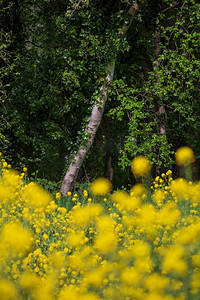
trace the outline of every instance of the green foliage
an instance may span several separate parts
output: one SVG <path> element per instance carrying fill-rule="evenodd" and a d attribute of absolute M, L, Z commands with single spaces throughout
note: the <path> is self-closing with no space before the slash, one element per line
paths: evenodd
<path fill-rule="evenodd" d="M 59 181 L 64 172 L 72 161 L 80 143 L 87 139 L 84 133 L 89 121 L 90 115 L 94 102 L 100 95 L 100 89 L 105 79 L 105 72 L 109 63 L 116 59 L 116 70 L 113 81 L 109 86 L 109 94 L 106 110 L 99 131 L 79 177 L 79 181 L 91 180 L 101 174 L 105 176 L 108 157 L 111 156 L 114 173 L 114 185 L 127 185 L 132 179 L 128 171 L 122 184 L 122 169 L 130 165 L 132 158 L 140 153 L 145 155 L 160 168 L 167 168 L 173 163 L 173 153 L 180 145 L 187 144 L 195 147 L 198 159 L 200 155 L 200 148 L 198 144 L 198 136 L 200 131 L 198 98 L 199 90 L 199 43 L 199 4 L 191 0 L 180 2 L 165 0 L 147 2 L 133 22 L 125 38 L 118 35 L 124 23 L 129 23 L 130 16 L 126 13 L 131 5 L 124 1 L 70 1 L 25 0 L 21 2 L 4 1 L 1 12 L 3 28 L 1 35 L 3 41 L 0 49 L 4 59 L 1 63 L 0 76 L 1 125 L 0 136 L 2 147 L 6 148 L 7 156 L 16 167 L 27 162 L 30 174 L 38 169 L 38 177 L 45 177 L 52 181 Z"/>
<path fill-rule="evenodd" d="M 199 133 L 199 106 L 197 102 L 199 91 L 199 48 L 200 44 L 199 35 L 199 5 L 193 1 L 185 1 L 180 9 L 168 9 L 158 15 L 154 12 L 155 23 L 153 27 L 149 27 L 149 32 L 144 26 L 144 20 L 147 15 L 144 11 L 140 25 L 135 30 L 136 38 L 140 52 L 131 45 L 135 51 L 134 56 L 130 57 L 129 61 L 123 62 L 119 71 L 117 80 L 114 81 L 113 86 L 112 97 L 117 100 L 115 107 L 110 109 L 109 116 L 116 117 L 122 122 L 126 118 L 127 126 L 127 130 L 124 145 L 120 152 L 120 163 L 124 169 L 130 163 L 133 157 L 142 153 L 146 155 L 152 162 L 156 162 L 158 167 L 169 167 L 173 160 L 172 155 L 177 147 L 184 144 L 188 144 L 197 149 L 199 157 L 199 151 L 197 134 Z M 156 34 L 159 34 L 159 43 L 156 45 Z M 127 75 L 122 78 L 119 77 L 126 70 Z M 162 125 L 165 131 L 162 135 Z M 147 39 L 147 34 L 152 37 Z M 141 31 L 137 32 L 140 27 Z M 177 10 L 177 14 L 173 13 Z"/>
<path fill-rule="evenodd" d="M 0 126 L 0 141 L 1 145 L 5 145 L 8 141 L 6 136 L 5 135 L 4 130 L 8 128 L 9 127 L 9 123 L 7 121 L 5 117 L 6 110 L 5 105 L 5 103 L 8 99 L 7 91 L 6 90 L 9 85 L 9 81 L 8 79 L 13 68 L 14 64 L 12 63 L 12 59 L 10 54 L 8 50 L 11 44 L 11 33 L 7 27 L 6 27 L 4 22 L 6 17 L 5 17 L 10 10 L 12 6 L 10 3 L 5 3 L 4 0 L 1 4 L 0 11 L 0 62 Z"/>
<path fill-rule="evenodd" d="M 11 126 L 7 134 L 10 141 L 10 146 L 7 152 L 12 154 L 16 163 L 22 160 L 29 160 L 29 170 L 38 169 L 41 176 L 46 176 L 54 180 L 60 177 L 65 166 L 69 164 L 81 141 L 85 139 L 84 131 L 93 104 L 99 95 L 99 87 L 102 82 L 108 62 L 115 57 L 117 52 L 126 48 L 126 44 L 122 43 L 121 39 L 116 37 L 118 30 L 114 25 L 114 20 L 107 24 L 102 23 L 102 18 L 109 20 L 104 9 L 97 10 L 97 4 L 85 5 L 81 1 L 81 9 L 76 9 L 63 1 L 59 1 L 59 6 L 52 2 L 40 1 L 30 3 L 27 0 L 21 8 L 21 21 L 23 20 L 24 46 L 18 45 L 18 64 L 16 68 L 16 75 L 10 85 L 9 91 L 11 99 L 7 106 L 9 113 L 7 117 Z M 67 15 L 70 9 L 74 10 L 73 14 Z M 19 153 L 18 157 L 14 153 Z"/>
<path fill-rule="evenodd" d="M 44 178 L 40 178 L 30 177 L 30 180 L 35 182 L 42 186 L 46 191 L 49 191 L 55 198 L 56 193 L 59 191 L 60 187 L 60 183 L 55 182 L 48 180 Z M 33 173 L 32 175 L 34 175 Z"/>

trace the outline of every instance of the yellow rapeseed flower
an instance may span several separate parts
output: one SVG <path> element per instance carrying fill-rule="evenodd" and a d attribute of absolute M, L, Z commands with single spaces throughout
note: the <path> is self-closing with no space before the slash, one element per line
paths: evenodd
<path fill-rule="evenodd" d="M 5 251 L 2 253 L 6 255 L 8 254 L 15 255 L 19 253 L 24 253 L 29 250 L 32 245 L 32 235 L 30 231 L 22 226 L 22 224 L 18 223 L 11 222 L 9 223 L 5 223 L 2 230 L 0 238 L 1 248 L 2 251 Z"/>
<path fill-rule="evenodd" d="M 20 284 L 23 288 L 28 289 L 32 288 L 32 289 L 38 286 L 40 282 L 40 278 L 36 275 L 34 273 L 28 272 L 24 272 L 21 276 L 19 282 Z"/>
<path fill-rule="evenodd" d="M 41 187 L 37 184 L 32 182 L 30 183 L 24 187 L 23 194 L 22 194 L 24 201 L 32 207 L 35 208 L 42 208 L 47 207 L 51 200 L 51 195 L 47 192 Z"/>
<path fill-rule="evenodd" d="M 4 161 L 3 164 L 3 168 L 6 168 L 8 164 L 6 164 L 8 163 Z"/>
<path fill-rule="evenodd" d="M 152 197 L 154 201 L 158 206 L 162 206 L 162 204 L 165 198 L 165 195 L 163 190 L 159 189 L 160 190 L 156 190 L 153 194 Z"/>
<path fill-rule="evenodd" d="M 68 241 L 71 247 L 78 247 L 84 244 L 84 238 L 85 236 L 84 231 L 74 231 L 70 233 L 68 237 Z"/>
<path fill-rule="evenodd" d="M 177 150 L 175 154 L 176 164 L 178 165 L 182 165 L 186 166 L 189 165 L 194 162 L 195 158 L 194 153 L 192 149 L 186 146 L 184 147 L 182 147 Z"/>
<path fill-rule="evenodd" d="M 186 274 L 187 268 L 187 264 L 185 260 L 184 261 L 185 249 L 181 244 L 175 244 L 169 248 L 165 249 L 164 250 L 164 258 L 162 262 L 162 270 L 164 274 L 172 272 L 174 272 L 178 275 L 183 276 Z"/>
<path fill-rule="evenodd" d="M 61 194 L 62 193 L 58 192 L 56 194 L 56 199 L 60 199 L 61 198 Z"/>
<path fill-rule="evenodd" d="M 166 173 L 167 176 L 170 176 L 172 173 L 171 169 L 170 171 L 169 169 Z"/>
<path fill-rule="evenodd" d="M 46 240 L 48 239 L 48 235 L 47 234 L 43 234 L 43 239 Z"/>
<path fill-rule="evenodd" d="M 100 267 L 97 268 L 87 273 L 86 278 L 86 284 L 89 285 L 93 286 L 97 288 L 101 286 L 103 282 L 104 278 L 104 272 L 102 268 Z"/>
<path fill-rule="evenodd" d="M 100 178 L 96 179 L 96 180 L 92 182 L 91 187 L 91 192 L 95 195 L 103 196 L 109 193 L 112 189 L 112 185 L 110 181 L 108 179 L 104 178 Z"/>
<path fill-rule="evenodd" d="M 185 200 L 188 200 L 189 189 L 188 182 L 183 178 L 178 178 L 174 180 L 173 180 L 170 185 L 170 190 L 173 194 L 174 193 L 180 197 Z"/>
<path fill-rule="evenodd" d="M 180 212 L 177 207 L 175 203 L 173 202 L 167 202 L 163 207 L 157 214 L 157 223 L 160 225 L 169 225 L 173 226 L 177 223 L 181 216 Z"/>
<path fill-rule="evenodd" d="M 88 197 L 88 193 L 87 190 L 84 190 L 83 193 L 84 197 Z"/>
<path fill-rule="evenodd" d="M 151 169 L 151 165 L 149 161 L 146 157 L 142 156 L 137 156 L 139 157 L 134 158 L 132 163 L 131 168 L 132 171 L 136 177 L 139 177 L 148 175 L 148 174 Z"/>
<path fill-rule="evenodd" d="M 129 210 L 134 210 L 140 205 L 141 199 L 137 196 L 132 196 L 128 195 L 125 191 L 121 190 L 120 192 L 120 190 L 113 193 L 112 198 L 113 202 L 119 204 L 122 209 Z"/>
<path fill-rule="evenodd" d="M 78 226 L 85 226 L 87 225 L 93 220 L 97 217 L 99 216 L 102 211 L 102 207 L 100 205 L 96 204 L 91 204 L 93 205 L 78 208 L 78 209 L 74 211 L 73 215 L 75 224 Z"/>
<path fill-rule="evenodd" d="M 132 187 L 130 192 L 132 197 L 133 196 L 135 196 L 133 195 L 140 197 L 142 197 L 145 193 L 146 195 L 146 190 L 144 186 L 145 185 L 140 184 L 142 183 L 138 183 Z"/>
<path fill-rule="evenodd" d="M 141 275 L 136 268 L 132 267 L 130 268 L 126 268 L 122 271 L 121 278 L 122 282 L 125 284 L 134 286 L 134 287 L 138 285 L 141 279 Z"/>
<path fill-rule="evenodd" d="M 145 281 L 145 287 L 150 291 L 155 291 L 160 293 L 169 286 L 170 282 L 169 278 L 168 278 L 156 273 L 153 274 L 148 276 Z"/>
<path fill-rule="evenodd" d="M 104 233 L 100 233 L 95 240 L 95 242 L 94 247 L 98 249 L 101 253 L 106 254 L 113 252 L 116 248 L 117 244 L 117 239 L 113 232 L 106 232 Z"/>
<path fill-rule="evenodd" d="M 5 279 L 1 279 L 0 282 L 0 299 L 3 300 L 15 299 L 19 299 L 18 297 L 18 293 L 16 288 L 13 283 Z"/>
<path fill-rule="evenodd" d="M 51 261 L 54 268 L 61 268 L 64 264 L 65 258 L 64 254 L 60 251 L 58 251 L 54 253 L 51 256 Z"/>

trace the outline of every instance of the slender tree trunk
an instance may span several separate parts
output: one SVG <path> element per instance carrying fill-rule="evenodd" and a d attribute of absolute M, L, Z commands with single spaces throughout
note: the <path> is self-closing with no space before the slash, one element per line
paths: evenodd
<path fill-rule="evenodd" d="M 94 105 L 92 110 L 90 120 L 87 129 L 85 130 L 85 134 L 87 138 L 87 141 L 79 147 L 78 151 L 74 159 L 74 162 L 71 163 L 62 183 L 61 190 L 62 195 L 65 196 L 67 192 L 71 190 L 72 189 L 77 177 L 79 171 L 81 167 L 85 157 L 93 143 L 97 130 L 101 122 L 107 98 L 107 91 L 108 87 L 107 85 L 113 78 L 115 66 L 115 62 L 113 62 L 108 68 L 106 80 L 106 83 L 103 84 L 100 89 L 101 91 L 101 95 L 96 101 Z"/>
<path fill-rule="evenodd" d="M 108 178 L 112 183 L 113 181 L 113 176 L 114 172 L 112 164 L 112 156 L 111 153 L 107 159 L 106 166 L 106 173 L 105 171 L 106 176 L 104 177 Z"/>
<path fill-rule="evenodd" d="M 114 73 L 115 67 L 115 60 L 108 65 L 106 73 L 106 79 L 103 84 L 100 88 L 100 92 L 101 92 L 99 97 L 96 101 L 91 112 L 90 120 L 86 130 L 85 129 L 85 134 L 87 138 L 86 142 L 81 144 L 74 159 L 74 162 L 71 163 L 67 172 L 64 177 L 61 188 L 61 194 L 66 197 L 67 192 L 73 189 L 74 184 L 76 180 L 78 173 L 87 154 L 89 150 L 93 143 L 96 133 L 101 122 L 108 94 L 108 85 L 110 81 L 112 81 Z M 123 36 L 125 35 L 133 20 L 137 13 L 141 8 L 144 4 L 144 0 L 142 0 L 139 4 L 136 2 L 131 6 L 128 12 L 132 17 L 128 25 L 124 24 L 119 34 Z"/>

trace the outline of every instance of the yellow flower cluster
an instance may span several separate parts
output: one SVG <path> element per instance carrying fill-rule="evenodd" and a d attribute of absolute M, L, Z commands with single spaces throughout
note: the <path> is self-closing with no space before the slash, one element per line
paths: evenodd
<path fill-rule="evenodd" d="M 192 149 L 186 146 L 179 148 L 176 152 L 175 154 L 176 162 L 177 165 L 181 165 L 185 166 L 189 165 L 195 161 L 195 158 L 194 153 Z"/>
<path fill-rule="evenodd" d="M 94 202 L 89 190 L 84 190 L 81 196 L 75 193 L 67 195 L 72 200 L 70 209 L 58 206 L 51 196 L 39 186 L 34 183 L 25 184 L 21 175 L 8 168 L 4 160 L 4 166 L 0 180 L 0 299 L 5 300 L 29 299 L 36 300 L 63 300 L 68 299 L 77 300 L 81 299 L 88 300 L 136 299 L 141 300 L 183 300 L 200 298 L 200 198 L 200 183 L 187 182 L 184 178 L 173 180 L 171 170 L 156 177 L 152 186 L 152 197 L 143 185 L 139 183 L 132 187 L 130 192 L 116 191 L 110 196 L 104 197 L 111 189 L 111 184 L 106 180 L 98 180 L 93 183 L 91 190 L 95 195 L 104 195 Z M 144 176 L 150 170 L 148 163 L 145 171 L 140 168 L 140 176 Z M 60 200 L 60 194 L 56 194 L 56 200 Z"/>
<path fill-rule="evenodd" d="M 102 196 L 106 195 L 108 193 L 112 190 L 112 185 L 110 181 L 108 179 L 104 178 L 99 178 L 95 180 L 91 185 L 91 193 L 92 191 L 93 195 Z"/>
<path fill-rule="evenodd" d="M 139 177 L 148 175 L 148 174 L 151 169 L 151 165 L 149 161 L 146 157 L 142 156 L 137 156 L 139 157 L 135 157 L 132 163 L 131 168 L 132 171 L 136 177 Z"/>

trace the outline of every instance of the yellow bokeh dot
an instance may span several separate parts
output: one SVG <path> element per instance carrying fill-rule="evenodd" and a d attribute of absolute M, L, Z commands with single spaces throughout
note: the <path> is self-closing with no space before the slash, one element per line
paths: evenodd
<path fill-rule="evenodd" d="M 132 163 L 131 168 L 132 171 L 136 177 L 139 177 L 148 175 L 148 174 L 151 169 L 151 165 L 149 161 L 146 157 L 142 156 L 137 156 L 139 157 L 134 158 Z"/>
<path fill-rule="evenodd" d="M 110 181 L 108 179 L 104 178 L 100 178 L 96 179 L 96 180 L 92 182 L 91 186 L 90 190 L 91 189 L 92 194 L 96 195 L 103 196 L 109 193 L 112 189 L 112 185 Z"/>
<path fill-rule="evenodd" d="M 195 158 L 194 153 L 192 149 L 186 146 L 184 147 L 182 147 L 177 150 L 175 154 L 176 164 L 178 165 L 182 165 L 186 166 L 189 165 L 194 162 Z"/>

